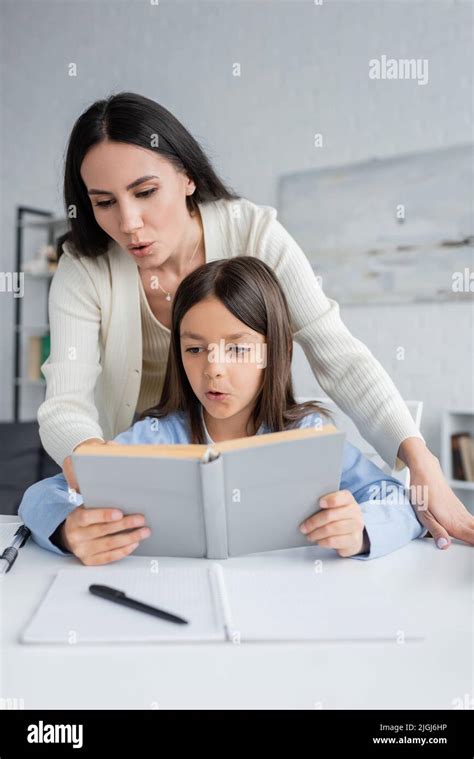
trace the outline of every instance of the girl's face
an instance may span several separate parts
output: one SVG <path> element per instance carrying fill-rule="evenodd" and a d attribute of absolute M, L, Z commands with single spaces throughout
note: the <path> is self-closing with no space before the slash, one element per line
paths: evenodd
<path fill-rule="evenodd" d="M 163 264 L 182 242 L 184 230 L 189 230 L 190 215 L 186 203 L 186 196 L 192 194 L 196 185 L 184 174 L 177 171 L 172 163 L 153 151 L 126 143 L 107 141 L 96 145 L 88 151 L 81 165 L 81 176 L 85 184 L 97 224 L 129 254 L 141 269 L 156 267 Z M 127 246 L 143 242 L 153 243 L 146 255 L 131 251 Z"/>
<path fill-rule="evenodd" d="M 245 428 L 263 383 L 266 360 L 266 341 L 263 335 L 253 330 L 237 318 L 215 297 L 209 297 L 192 307 L 183 317 L 180 327 L 181 355 L 185 371 L 193 391 L 209 416 L 215 419 L 226 420 L 233 418 L 235 426 Z"/>

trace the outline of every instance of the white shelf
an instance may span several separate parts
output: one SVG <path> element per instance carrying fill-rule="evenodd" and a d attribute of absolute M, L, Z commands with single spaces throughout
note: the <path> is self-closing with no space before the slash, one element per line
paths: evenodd
<path fill-rule="evenodd" d="M 470 408 L 461 408 L 459 409 L 448 409 L 444 410 L 442 422 L 441 459 L 441 466 L 450 486 L 471 513 L 474 513 L 474 482 L 455 479 L 453 478 L 452 463 L 451 435 L 463 432 L 469 433 L 474 439 L 474 409 Z"/>

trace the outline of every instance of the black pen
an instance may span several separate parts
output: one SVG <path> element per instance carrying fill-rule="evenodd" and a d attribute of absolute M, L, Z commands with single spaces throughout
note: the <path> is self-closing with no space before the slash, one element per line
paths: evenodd
<path fill-rule="evenodd" d="M 188 624 L 188 621 L 180 617 L 144 603 L 127 597 L 125 592 L 103 585 L 93 584 L 89 586 L 89 591 L 93 594 L 109 600 L 152 615 L 178 624 Z"/>
<path fill-rule="evenodd" d="M 9 572 L 17 557 L 19 549 L 23 546 L 31 535 L 31 531 L 22 523 L 16 531 L 11 545 L 4 550 L 0 557 L 0 574 Z"/>

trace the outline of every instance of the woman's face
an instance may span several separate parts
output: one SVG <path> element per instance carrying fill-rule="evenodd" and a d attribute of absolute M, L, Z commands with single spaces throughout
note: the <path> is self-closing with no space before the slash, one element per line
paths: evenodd
<path fill-rule="evenodd" d="M 96 221 L 107 234 L 129 253 L 142 270 L 162 265 L 189 235 L 190 216 L 186 203 L 186 196 L 192 194 L 196 186 L 185 174 L 178 172 L 170 161 L 153 151 L 126 143 L 106 141 L 96 145 L 88 151 L 82 163 L 81 174 L 89 196 Z M 142 242 L 154 243 L 145 255 L 132 252 L 127 246 Z"/>
<path fill-rule="evenodd" d="M 263 382 L 266 363 L 266 341 L 263 335 L 253 330 L 237 318 L 216 297 L 210 297 L 193 306 L 183 317 L 180 327 L 181 353 L 184 368 L 192 389 L 202 405 L 211 417 L 218 419 L 228 419 L 240 415 L 245 425 L 252 411 Z M 221 394 L 211 394 L 216 391 Z"/>

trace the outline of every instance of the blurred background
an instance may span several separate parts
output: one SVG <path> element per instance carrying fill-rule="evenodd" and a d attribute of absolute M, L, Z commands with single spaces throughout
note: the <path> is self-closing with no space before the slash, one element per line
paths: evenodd
<path fill-rule="evenodd" d="M 1 1 L 1 114 L 0 383 L 0 453 L 5 461 L 18 428 L 9 423 L 34 420 L 46 388 L 39 368 L 48 351 L 47 294 L 54 264 L 48 264 L 48 247 L 62 230 L 62 166 L 68 135 L 77 116 L 95 100 L 123 90 L 135 91 L 159 102 L 176 115 L 203 146 L 223 180 L 256 204 L 276 206 L 281 221 L 307 254 L 328 295 L 340 301 L 343 320 L 383 364 L 406 400 L 423 402 L 421 429 L 432 451 L 440 457 L 458 496 L 472 509 L 474 485 L 467 457 L 461 471 L 458 452 L 453 471 L 452 435 L 474 438 L 473 198 L 472 167 L 473 114 L 472 3 L 453 0 L 415 2 L 393 1 L 281 0 L 126 0 Z M 299 395 L 321 395 L 300 348 L 295 349 L 294 377 Z M 387 60 L 418 62 L 410 78 Z M 14 274 L 24 272 L 24 297 L 14 297 Z"/>

